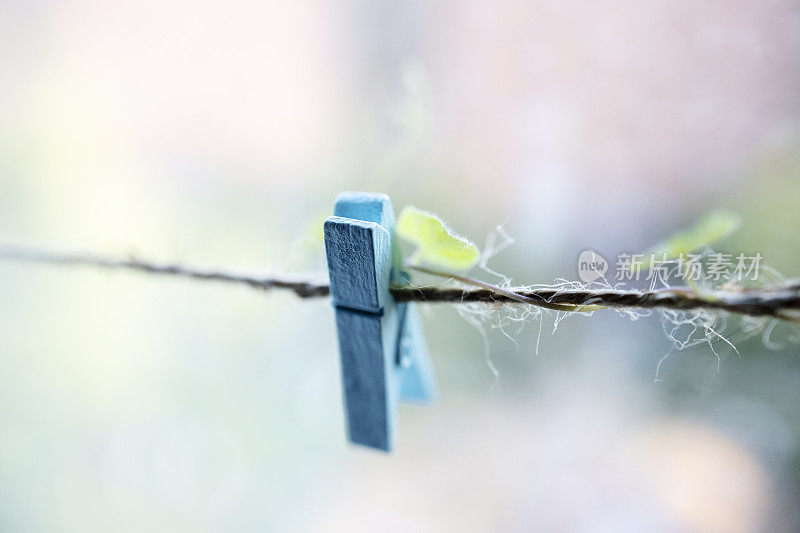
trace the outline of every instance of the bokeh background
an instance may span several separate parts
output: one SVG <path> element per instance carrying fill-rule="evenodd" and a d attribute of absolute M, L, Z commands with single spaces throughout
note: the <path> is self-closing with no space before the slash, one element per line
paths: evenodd
<path fill-rule="evenodd" d="M 716 206 L 740 212 L 744 226 L 722 249 L 761 253 L 768 264 L 789 276 L 800 274 L 796 232 L 800 224 L 800 8 L 794 1 L 716 1 L 352 2 L 119 2 L 6 0 L 0 4 L 0 236 L 16 240 L 205 265 L 326 275 L 318 227 L 341 189 L 388 192 L 397 209 L 409 204 L 434 211 L 479 243 L 500 223 L 516 241 L 489 264 L 521 283 L 577 278 L 576 255 L 589 246 L 607 255 L 644 249 Z M 7 531 L 792 531 L 800 519 L 800 352 L 782 327 L 737 344 L 741 355 L 721 346 L 721 363 L 706 346 L 671 355 L 655 377 L 658 362 L 670 348 L 657 316 L 631 321 L 609 312 L 564 320 L 553 335 L 553 317 L 545 317 L 537 355 L 538 321 L 519 328 L 476 330 L 450 306 L 427 306 L 422 312 L 441 391 L 436 406 L 401 408 L 397 451 L 389 456 L 345 444 L 335 331 L 329 303 L 214 284 L 95 271 L 0 263 L 0 529 Z M 484 333 L 498 379 L 486 364 Z"/>

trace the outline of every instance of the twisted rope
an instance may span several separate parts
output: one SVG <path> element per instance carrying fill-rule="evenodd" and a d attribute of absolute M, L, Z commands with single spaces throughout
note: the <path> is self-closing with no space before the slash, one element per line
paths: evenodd
<path fill-rule="evenodd" d="M 791 285 L 736 291 L 721 291 L 700 295 L 688 288 L 679 288 L 649 291 L 598 289 L 577 290 L 545 288 L 529 290 L 507 289 L 518 295 L 541 303 L 540 307 L 556 306 L 598 306 L 615 309 L 664 309 L 684 311 L 689 310 L 715 310 L 750 316 L 768 316 L 795 321 L 800 315 L 794 316 L 792 311 L 800 311 L 800 285 Z M 418 288 L 394 287 L 392 293 L 397 301 L 468 303 L 476 302 L 520 305 L 519 301 L 486 289 L 468 289 L 425 287 Z"/>
<path fill-rule="evenodd" d="M 283 277 L 275 277 L 260 275 L 251 275 L 224 270 L 205 269 L 177 264 L 162 264 L 146 261 L 133 257 L 126 259 L 114 259 L 89 253 L 61 252 L 25 246 L 9 245 L 1 245 L 0 250 L 0 259 L 39 263 L 80 266 L 90 266 L 111 269 L 133 270 L 147 273 L 242 284 L 261 290 L 282 289 L 291 291 L 301 298 L 323 297 L 329 295 L 329 285 L 325 282 L 316 282 L 309 280 L 296 280 Z"/>
<path fill-rule="evenodd" d="M 582 311 L 581 307 L 592 306 L 616 309 L 658 309 L 682 311 L 697 310 L 720 311 L 755 317 L 770 317 L 800 322 L 800 282 L 796 281 L 757 289 L 741 288 L 721 289 L 701 294 L 687 288 L 676 288 L 656 290 L 572 289 L 548 288 L 524 289 L 500 288 L 470 279 L 484 288 L 473 289 L 426 287 L 392 286 L 389 290 L 398 302 L 443 303 L 456 304 L 479 303 L 501 305 L 529 305 L 558 310 Z M 135 258 L 115 259 L 89 253 L 61 252 L 25 246 L 0 245 L 0 259 L 49 264 L 84 266 L 140 271 L 147 273 L 242 284 L 261 290 L 287 290 L 302 298 L 327 297 L 330 291 L 327 282 L 262 275 L 252 275 L 223 270 L 204 269 L 177 264 L 160 264 Z"/>

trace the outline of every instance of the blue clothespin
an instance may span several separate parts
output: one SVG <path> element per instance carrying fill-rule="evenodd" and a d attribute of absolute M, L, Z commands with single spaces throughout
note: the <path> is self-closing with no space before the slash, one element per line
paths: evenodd
<path fill-rule="evenodd" d="M 394 213 L 389 196 L 382 194 L 343 191 L 337 198 L 333 215 L 324 222 L 324 234 L 333 303 L 335 307 L 340 354 L 346 421 L 351 442 L 391 452 L 395 439 L 396 410 L 398 401 L 423 402 L 431 400 L 435 395 L 435 381 L 420 320 L 413 303 L 396 303 L 389 292 L 389 284 L 408 284 L 408 278 L 401 268 L 399 251 L 394 234 Z"/>

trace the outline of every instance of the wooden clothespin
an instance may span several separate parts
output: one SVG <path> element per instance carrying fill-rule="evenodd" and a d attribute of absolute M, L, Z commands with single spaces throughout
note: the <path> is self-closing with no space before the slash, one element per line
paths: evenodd
<path fill-rule="evenodd" d="M 343 192 L 337 198 L 333 215 L 324 222 L 324 234 L 332 298 L 335 308 L 341 363 L 346 422 L 351 442 L 391 452 L 395 439 L 396 410 L 398 401 L 425 402 L 435 397 L 435 381 L 420 320 L 413 303 L 396 303 L 389 292 L 390 284 L 408 284 L 408 278 L 401 268 L 399 249 L 394 236 L 395 219 L 390 199 L 384 194 L 357 192 Z"/>

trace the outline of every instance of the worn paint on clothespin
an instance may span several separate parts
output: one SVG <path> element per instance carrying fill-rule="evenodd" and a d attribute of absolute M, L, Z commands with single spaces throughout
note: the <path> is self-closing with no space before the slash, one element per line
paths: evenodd
<path fill-rule="evenodd" d="M 324 232 L 332 297 L 335 308 L 339 343 L 346 422 L 351 442 L 387 451 L 392 449 L 395 438 L 396 411 L 398 400 L 421 402 L 430 401 L 435 395 L 435 381 L 420 320 L 413 303 L 396 303 L 389 292 L 389 284 L 407 284 L 407 277 L 401 268 L 399 248 L 394 239 L 394 213 L 389 196 L 382 194 L 355 192 L 343 192 L 337 198 L 333 215 L 324 222 Z"/>

